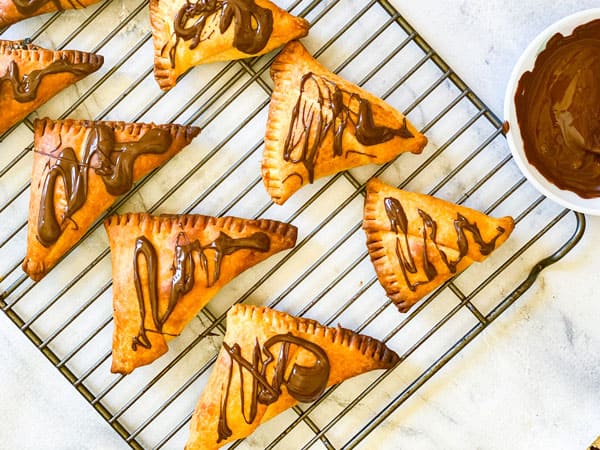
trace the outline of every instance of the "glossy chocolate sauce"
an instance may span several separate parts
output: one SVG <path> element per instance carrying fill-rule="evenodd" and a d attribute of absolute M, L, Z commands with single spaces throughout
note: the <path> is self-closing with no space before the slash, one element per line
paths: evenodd
<path fill-rule="evenodd" d="M 517 116 L 526 155 L 530 163 L 536 167 L 545 178 L 560 188 L 572 191 L 584 198 L 600 197 L 600 19 L 580 26 L 569 37 L 557 34 L 550 39 L 544 51 L 540 53 L 531 72 L 524 73 L 519 82 L 515 98 Z"/>
<path fill-rule="evenodd" d="M 93 169 L 102 180 L 108 192 L 112 195 L 119 196 L 130 190 L 133 184 L 133 168 L 136 158 L 145 154 L 161 154 L 166 152 L 171 144 L 172 138 L 169 129 L 158 128 L 148 131 L 137 142 L 115 142 L 113 128 L 100 123 L 91 127 L 84 145 L 81 162 L 77 157 L 74 150 L 68 146 L 57 155 L 53 155 L 59 148 L 50 154 L 41 193 L 41 202 L 37 227 L 37 238 L 43 246 L 49 247 L 59 238 L 66 224 L 87 200 L 89 170 Z M 60 216 L 60 224 L 55 205 L 55 191 L 58 179 L 62 180 L 66 205 Z M 97 164 L 92 168 L 92 159 L 96 155 Z"/>
<path fill-rule="evenodd" d="M 142 236 L 136 239 L 134 250 L 134 281 L 142 324 L 140 331 L 137 336 L 133 338 L 132 346 L 133 350 L 137 350 L 138 345 L 147 348 L 151 348 L 151 343 L 146 334 L 146 330 L 144 326 L 144 321 L 146 314 L 143 285 L 139 273 L 138 263 L 140 255 L 144 257 L 146 264 L 149 298 L 150 305 L 153 321 L 159 332 L 160 332 L 164 323 L 162 319 L 166 320 L 167 317 L 161 317 L 158 308 L 158 293 L 157 289 L 158 277 L 158 260 L 155 248 L 146 237 Z"/>
<path fill-rule="evenodd" d="M 437 275 L 437 270 L 430 260 L 427 252 L 429 240 L 434 245 L 444 263 L 451 273 L 456 273 L 458 264 L 468 252 L 469 244 L 466 232 L 471 234 L 482 255 L 489 255 L 495 248 L 497 239 L 506 231 L 503 227 L 497 227 L 498 234 L 488 242 L 484 240 L 476 223 L 470 223 L 464 216 L 459 213 L 454 221 L 454 226 L 457 237 L 457 247 L 459 254 L 455 260 L 450 260 L 437 243 L 437 223 L 424 210 L 418 209 L 418 213 L 423 223 L 422 234 L 423 243 L 422 250 L 423 271 L 426 279 L 410 282 L 408 274 L 417 274 L 418 268 L 409 244 L 408 221 L 405 211 L 400 202 L 396 198 L 386 197 L 384 201 L 385 210 L 390 222 L 391 230 L 397 234 L 396 252 L 406 285 L 411 291 L 415 291 L 418 286 L 431 282 Z M 399 240 L 403 239 L 403 245 Z"/>
<path fill-rule="evenodd" d="M 194 253 L 198 254 L 201 267 L 206 275 L 206 287 L 211 287 L 219 279 L 222 262 L 224 257 L 243 249 L 254 250 L 260 252 L 267 252 L 270 248 L 270 239 L 265 233 L 259 232 L 253 234 L 247 238 L 233 238 L 222 232 L 215 240 L 204 246 L 197 240 L 190 242 L 184 232 L 180 232 L 177 238 L 169 299 L 166 309 L 161 314 L 158 296 L 158 258 L 153 245 L 148 239 L 142 236 L 137 238 L 133 255 L 134 279 L 139 307 L 141 324 L 139 333 L 132 341 L 132 348 L 135 352 L 138 346 L 150 349 L 151 345 L 146 333 L 150 331 L 159 333 L 163 333 L 163 327 L 173 312 L 177 304 L 184 295 L 191 291 L 195 283 L 194 275 L 195 271 Z M 145 258 L 147 270 L 147 282 L 150 308 L 155 329 L 151 330 L 146 329 L 145 324 L 146 312 L 143 285 L 139 270 L 139 260 L 140 256 Z M 214 271 L 211 277 L 208 263 L 211 252 Z"/>
<path fill-rule="evenodd" d="M 259 404 L 268 405 L 275 402 L 282 393 L 281 386 L 285 385 L 288 393 L 295 399 L 301 402 L 312 402 L 319 398 L 327 386 L 330 370 L 330 364 L 326 353 L 321 347 L 302 338 L 287 333 L 270 337 L 261 347 L 257 339 L 254 347 L 251 361 L 244 359 L 240 346 L 236 343 L 230 346 L 223 341 L 223 348 L 230 357 L 231 363 L 229 367 L 228 379 L 222 395 L 218 427 L 218 443 L 228 439 L 232 434 L 227 422 L 227 407 L 234 366 L 237 365 L 240 376 L 240 390 L 241 412 L 247 424 L 251 424 L 255 421 Z M 294 363 L 290 369 L 291 358 L 295 357 L 297 350 L 289 351 L 293 345 L 311 353 L 315 360 L 312 366 L 304 366 Z M 244 388 L 244 373 L 252 377 L 251 389 L 248 396 Z M 272 351 L 272 347 L 281 343 L 276 357 Z M 271 378 L 267 378 L 267 371 L 271 365 L 273 373 Z M 246 404 L 249 398 L 250 404 Z"/>
<path fill-rule="evenodd" d="M 270 10 L 257 5 L 254 0 L 199 0 L 195 2 L 187 0 L 185 4 L 177 13 L 174 20 L 174 33 L 176 37 L 176 42 L 169 52 L 172 68 L 175 64 L 175 51 L 180 40 L 190 41 L 190 49 L 196 48 L 200 42 L 209 38 L 215 31 L 206 29 L 208 23 L 212 20 L 214 16 L 219 15 L 219 31 L 222 35 L 234 23 L 234 31 L 233 46 L 240 51 L 249 54 L 255 54 L 261 51 L 266 45 L 273 31 L 273 16 Z M 196 19 L 192 25 L 187 26 L 188 20 Z"/>
<path fill-rule="evenodd" d="M 351 125 L 358 142 L 366 146 L 377 145 L 388 141 L 397 136 L 407 139 L 414 137 L 407 127 L 406 119 L 398 129 L 375 125 L 371 103 L 358 95 L 341 89 L 337 84 L 321 76 L 309 72 L 303 76 L 300 86 L 300 94 L 294 107 L 285 144 L 283 157 L 285 161 L 303 165 L 306 169 L 310 183 L 314 182 L 315 165 L 323 142 L 331 129 L 333 136 L 333 157 L 346 156 L 351 153 L 358 153 L 372 158 L 376 156 L 351 149 L 344 154 L 343 144 L 343 132 Z M 293 176 L 298 176 L 303 184 L 303 176 L 295 171 Z"/>
<path fill-rule="evenodd" d="M 62 59 L 53 62 L 43 69 L 33 71 L 20 77 L 18 65 L 15 60 L 10 62 L 4 75 L 0 77 L 0 85 L 4 82 L 8 82 L 12 85 L 13 97 L 16 101 L 23 103 L 32 101 L 36 98 L 38 89 L 43 77 L 53 74 L 69 72 L 76 76 L 83 76 L 92 73 L 97 69 L 97 65 L 86 63 L 79 63 L 73 64 L 68 61 Z"/>

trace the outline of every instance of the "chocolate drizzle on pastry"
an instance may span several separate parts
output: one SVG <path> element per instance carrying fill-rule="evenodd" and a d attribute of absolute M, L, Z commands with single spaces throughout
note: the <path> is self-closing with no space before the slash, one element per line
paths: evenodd
<path fill-rule="evenodd" d="M 196 48 L 200 42 L 209 38 L 214 32 L 213 20 L 219 20 L 219 33 L 224 34 L 234 22 L 234 31 L 233 46 L 240 51 L 249 54 L 255 54 L 261 51 L 266 45 L 273 31 L 273 15 L 270 10 L 257 5 L 254 0 L 199 0 L 195 2 L 187 0 L 185 4 L 177 13 L 174 19 L 175 44 L 170 48 L 169 53 L 172 68 L 175 68 L 175 51 L 180 40 L 191 41 L 190 49 Z M 193 25 L 187 26 L 188 21 L 194 19 Z"/>
<path fill-rule="evenodd" d="M 9 82 L 12 86 L 14 100 L 23 103 L 32 101 L 36 98 L 38 88 L 43 78 L 48 75 L 68 72 L 78 76 L 84 76 L 93 72 L 97 69 L 97 65 L 86 63 L 71 63 L 66 60 L 60 59 L 39 70 L 34 70 L 28 74 L 25 74 L 21 77 L 19 73 L 19 68 L 16 61 L 11 61 L 8 65 L 6 72 L 0 79 L 0 85 L 4 82 Z"/>
<path fill-rule="evenodd" d="M 366 146 L 378 145 L 388 141 L 397 136 L 405 139 L 414 138 L 413 134 L 408 130 L 406 118 L 400 128 L 375 125 L 371 102 L 357 94 L 343 90 L 335 83 L 322 76 L 309 72 L 302 77 L 299 96 L 293 110 L 285 145 L 283 157 L 285 161 L 303 165 L 308 173 L 309 183 L 314 182 L 315 165 L 318 158 L 318 153 L 327 135 L 331 131 L 333 135 L 333 157 L 346 156 L 350 153 L 359 153 L 368 157 L 376 157 L 350 148 L 344 156 L 343 139 L 344 132 L 350 125 L 358 142 Z M 289 176 L 296 175 L 303 181 L 303 176 L 295 172 Z"/>
<path fill-rule="evenodd" d="M 237 343 L 230 346 L 223 341 L 223 347 L 230 358 L 228 378 L 221 401 L 218 426 L 218 443 L 227 439 L 233 434 L 227 423 L 227 408 L 234 365 L 239 368 L 241 412 L 246 423 L 251 424 L 256 420 L 258 404 L 268 405 L 274 403 L 282 393 L 281 386 L 285 385 L 288 393 L 295 399 L 301 402 L 312 402 L 319 398 L 327 386 L 330 370 L 330 364 L 326 353 L 320 346 L 301 338 L 288 333 L 273 336 L 264 342 L 262 346 L 256 341 L 250 361 L 243 357 L 241 348 Z M 314 363 L 310 366 L 303 366 L 295 363 L 290 368 L 291 360 L 297 354 L 297 350 L 291 351 L 291 346 L 295 346 L 314 355 Z M 248 373 L 252 378 L 251 390 L 249 394 L 250 404 L 246 406 L 247 395 L 244 388 L 244 371 Z M 281 344 L 276 357 L 271 350 L 276 344 Z M 267 378 L 267 371 L 272 365 L 273 374 L 271 378 Z"/>
<path fill-rule="evenodd" d="M 523 74 L 519 82 L 515 96 L 516 113 L 527 159 L 549 181 L 561 189 L 568 189 L 583 198 L 600 197 L 600 85 L 597 78 L 600 71 L 600 19 L 577 27 L 569 37 L 557 34 L 552 37 L 537 58 L 533 69 Z"/>
<path fill-rule="evenodd" d="M 48 3 L 52 3 L 55 9 L 59 11 L 65 10 L 61 4 L 60 0 L 12 0 L 13 3 L 18 11 L 23 15 L 27 16 L 35 14 L 38 10 Z M 72 8 L 82 8 L 86 6 L 79 2 L 75 2 L 68 0 Z"/>
<path fill-rule="evenodd" d="M 197 239 L 190 242 L 185 233 L 180 231 L 177 239 L 173 264 L 173 274 L 168 304 L 164 312 L 160 312 L 158 288 L 158 260 L 155 248 L 149 240 L 143 236 L 137 237 L 133 256 L 134 278 L 140 314 L 140 332 L 132 339 L 132 348 L 135 352 L 138 346 L 151 349 L 151 343 L 147 336 L 148 331 L 163 333 L 163 326 L 170 317 L 181 298 L 193 289 L 195 282 L 195 268 L 194 253 L 198 254 L 200 265 L 206 276 L 206 287 L 211 287 L 219 278 L 224 257 L 243 249 L 267 252 L 270 248 L 270 239 L 265 233 L 257 232 L 246 238 L 232 238 L 222 231 L 215 240 L 203 246 Z M 146 263 L 148 294 L 153 323 L 156 330 L 149 330 L 145 327 L 146 311 L 144 299 L 144 290 L 140 272 L 139 262 L 140 256 L 144 257 Z M 212 265 L 214 268 L 211 276 L 209 269 L 209 263 L 210 253 L 212 253 Z"/>
<path fill-rule="evenodd" d="M 403 276 L 407 286 L 411 291 L 415 291 L 418 286 L 431 282 L 437 275 L 437 270 L 430 260 L 428 254 L 428 241 L 432 242 L 440 257 L 451 273 L 456 273 L 458 265 L 468 252 L 469 244 L 466 234 L 468 231 L 479 248 L 481 255 L 489 255 L 495 248 L 497 240 L 506 230 L 499 226 L 495 228 L 499 233 L 488 242 L 484 240 L 476 223 L 471 223 L 459 212 L 454 222 L 454 227 L 457 237 L 457 247 L 459 254 L 455 260 L 450 260 L 446 254 L 439 246 L 437 240 L 437 223 L 424 211 L 418 208 L 418 213 L 423 223 L 422 232 L 423 243 L 422 250 L 423 270 L 427 279 L 413 282 L 409 280 L 408 274 L 415 274 L 419 271 L 409 244 L 408 219 L 404 209 L 397 199 L 387 196 L 384 200 L 384 207 L 390 223 L 391 231 L 397 233 L 396 244 L 396 253 Z"/>
<path fill-rule="evenodd" d="M 50 155 L 41 193 L 41 202 L 37 227 L 37 238 L 43 246 L 50 247 L 60 236 L 67 221 L 72 221 L 72 217 L 83 205 L 87 199 L 89 170 L 93 169 L 97 175 L 101 177 L 107 191 L 114 196 L 122 195 L 131 189 L 133 182 L 133 167 L 136 159 L 143 154 L 161 154 L 166 152 L 171 144 L 172 137 L 168 129 L 156 128 L 145 133 L 137 142 L 115 142 L 114 130 L 105 124 L 94 124 L 90 129 L 84 145 L 82 159 L 78 160 L 74 150 L 69 147 L 54 155 L 60 149 L 60 145 Z M 60 224 L 55 206 L 55 195 L 58 179 L 62 180 L 65 199 L 65 207 L 60 217 Z M 95 165 L 92 161 L 95 155 Z"/>

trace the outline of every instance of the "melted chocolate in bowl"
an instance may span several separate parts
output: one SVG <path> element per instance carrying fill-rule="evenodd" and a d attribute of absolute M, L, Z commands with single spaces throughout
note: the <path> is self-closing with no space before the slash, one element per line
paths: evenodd
<path fill-rule="evenodd" d="M 561 189 L 569 190 L 584 198 L 600 198 L 600 19 L 578 26 L 569 37 L 558 33 L 551 38 L 543 52 L 537 57 L 533 70 L 524 73 L 519 81 L 515 96 L 516 113 L 527 159 L 549 181 Z"/>

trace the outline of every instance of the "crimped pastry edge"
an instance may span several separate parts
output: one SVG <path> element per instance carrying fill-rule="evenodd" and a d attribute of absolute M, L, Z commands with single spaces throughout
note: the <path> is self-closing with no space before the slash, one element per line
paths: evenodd
<path fill-rule="evenodd" d="M 42 134 L 47 133 L 51 133 L 72 132 L 76 133 L 84 129 L 90 128 L 95 124 L 103 124 L 112 128 L 116 131 L 124 132 L 134 137 L 138 136 L 143 133 L 156 128 L 167 128 L 173 136 L 183 133 L 183 135 L 188 144 L 201 132 L 200 128 L 194 126 L 174 124 L 134 123 L 130 123 L 122 121 L 100 121 L 73 119 L 54 120 L 46 117 L 41 119 L 34 119 L 34 130 Z"/>
<path fill-rule="evenodd" d="M 293 56 L 301 46 L 296 40 L 285 45 L 273 62 L 270 68 L 270 75 L 274 83 L 274 87 L 271 96 L 265 134 L 263 156 L 261 167 L 261 175 L 267 192 L 275 203 L 280 205 L 284 203 L 291 194 L 284 189 L 283 182 L 278 162 L 280 150 L 277 145 L 281 132 L 286 126 L 285 120 L 289 118 L 285 109 L 287 102 L 287 96 L 286 89 L 281 88 L 285 83 L 290 83 L 298 66 L 292 63 Z"/>
<path fill-rule="evenodd" d="M 372 337 L 357 333 L 353 331 L 339 326 L 335 328 L 325 326 L 314 320 L 306 318 L 293 316 L 283 312 L 264 307 L 245 304 L 240 303 L 232 306 L 227 316 L 228 319 L 237 316 L 246 318 L 250 320 L 265 321 L 278 328 L 286 328 L 290 330 L 313 335 L 319 335 L 329 340 L 334 344 L 344 346 L 355 350 L 379 363 L 381 368 L 392 368 L 399 360 L 399 356 L 380 341 Z"/>
<path fill-rule="evenodd" d="M 386 294 L 394 303 L 401 312 L 405 312 L 412 305 L 404 301 L 400 293 L 394 288 L 397 284 L 396 274 L 391 270 L 392 264 L 382 243 L 382 239 L 381 234 L 385 231 L 370 225 L 377 219 L 377 206 L 372 199 L 379 191 L 383 183 L 376 178 L 372 178 L 367 182 L 365 191 L 366 195 L 365 197 L 364 214 L 362 227 L 366 234 L 366 242 L 369 256 L 373 265 L 378 279 Z"/>
<path fill-rule="evenodd" d="M 138 227 L 142 230 L 148 230 L 156 233 L 165 232 L 170 232 L 174 227 L 195 228 L 216 227 L 239 232 L 247 226 L 255 227 L 266 232 L 276 234 L 282 237 L 287 244 L 291 247 L 296 244 L 297 234 L 297 228 L 291 224 L 268 219 L 245 219 L 231 216 L 219 217 L 208 216 L 196 214 L 178 215 L 166 215 L 156 216 L 146 213 L 135 212 L 121 215 L 113 215 L 104 220 L 104 225 L 109 234 L 111 229 L 121 227 Z"/>
<path fill-rule="evenodd" d="M 66 60 L 71 64 L 88 63 L 95 66 L 94 71 L 101 67 L 104 61 L 104 56 L 94 53 L 77 50 L 53 50 L 40 47 L 34 44 L 24 44 L 23 41 L 0 40 L 0 54 L 10 56 L 25 61 L 29 61 L 50 62 L 61 59 Z"/>
<path fill-rule="evenodd" d="M 162 37 L 165 20 L 160 10 L 160 0 L 150 0 L 149 7 L 149 14 L 153 40 L 154 54 L 154 76 L 161 90 L 168 91 L 176 85 L 175 69 L 171 67 L 170 59 L 162 55 L 162 51 L 165 44 L 164 40 L 158 37 Z"/>

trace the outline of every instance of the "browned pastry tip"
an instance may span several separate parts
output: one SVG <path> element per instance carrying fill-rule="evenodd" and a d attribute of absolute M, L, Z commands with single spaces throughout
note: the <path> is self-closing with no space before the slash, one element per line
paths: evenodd
<path fill-rule="evenodd" d="M 143 213 L 130 213 L 120 216 L 110 216 L 104 223 L 110 241 L 113 272 L 113 305 L 115 329 L 114 327 L 111 371 L 126 374 L 138 367 L 150 363 L 168 351 L 168 341 L 181 333 L 183 329 L 216 294 L 224 286 L 239 274 L 276 253 L 295 246 L 298 231 L 294 225 L 266 219 L 251 220 L 232 217 L 213 217 L 198 215 L 176 215 L 154 216 Z"/>
<path fill-rule="evenodd" d="M 227 329 L 222 346 L 206 386 L 199 400 L 190 425 L 190 435 L 186 446 L 186 450 L 201 450 L 216 449 L 234 440 L 248 436 L 261 424 L 299 402 L 312 402 L 319 398 L 327 387 L 372 370 L 393 368 L 399 361 L 398 355 L 383 343 L 371 337 L 340 327 L 334 328 L 326 327 L 313 320 L 296 317 L 264 307 L 236 304 L 229 310 L 227 317 Z"/>
<path fill-rule="evenodd" d="M 316 179 L 366 164 L 382 164 L 405 152 L 420 154 L 427 143 L 427 138 L 416 129 L 405 116 L 377 97 L 331 72 L 312 57 L 300 42 L 294 41 L 287 44 L 276 58 L 270 70 L 274 83 L 266 129 L 264 151 L 261 169 L 263 181 L 267 191 L 275 203 L 282 204 L 297 190 Z"/>
<path fill-rule="evenodd" d="M 363 225 L 367 238 L 368 251 L 379 281 L 389 297 L 401 312 L 407 312 L 416 302 L 454 276 L 462 272 L 474 262 L 481 262 L 508 239 L 515 225 L 512 217 L 493 218 L 478 211 L 430 196 L 406 191 L 393 187 L 373 178 L 367 183 Z"/>
<path fill-rule="evenodd" d="M 196 127 L 171 124 L 164 125 L 118 122 L 101 122 L 82 120 L 53 120 L 45 118 L 34 120 L 34 153 L 27 238 L 27 252 L 22 268 L 34 280 L 40 280 L 85 234 L 92 225 L 114 202 L 117 198 L 130 190 L 135 182 L 164 163 L 190 143 L 201 130 Z"/>
<path fill-rule="evenodd" d="M 600 435 L 588 448 L 588 450 L 600 450 Z"/>

